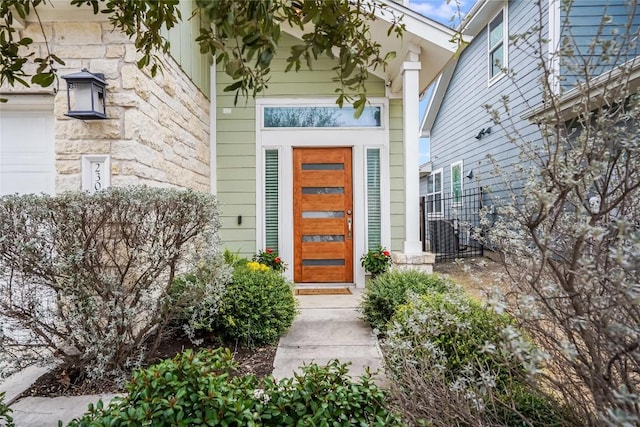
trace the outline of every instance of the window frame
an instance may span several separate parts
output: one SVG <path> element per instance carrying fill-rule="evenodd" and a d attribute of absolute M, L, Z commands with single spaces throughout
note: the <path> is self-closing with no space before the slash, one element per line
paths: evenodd
<path fill-rule="evenodd" d="M 506 5 L 499 12 L 494 15 L 487 25 L 487 70 L 488 86 L 490 86 L 506 75 L 505 71 L 501 70 L 493 76 L 492 74 L 493 64 L 491 59 L 493 54 L 501 47 L 503 54 L 503 62 L 500 67 L 504 69 L 508 68 L 508 10 Z M 492 48 L 491 43 L 491 25 L 500 17 L 502 17 L 502 37 L 500 42 L 496 43 Z"/>
<path fill-rule="evenodd" d="M 435 219 L 442 218 L 444 215 L 443 183 L 443 167 L 438 169 L 431 172 L 431 174 L 427 178 L 427 191 L 425 197 L 426 197 L 427 209 L 426 211 L 427 219 Z M 439 191 L 435 191 L 435 175 L 440 175 L 440 187 Z M 434 207 L 436 202 L 436 195 L 440 195 L 440 208 L 439 212 L 435 211 Z M 433 187 L 431 192 L 429 192 L 429 180 L 432 179 Z M 430 196 L 433 196 L 433 200 L 429 200 Z"/>
<path fill-rule="evenodd" d="M 455 162 L 450 165 L 450 179 L 451 201 L 451 207 L 459 207 L 463 205 L 464 184 L 463 165 L 463 160 L 458 160 L 460 161 Z M 460 182 L 460 193 L 457 198 L 454 192 L 454 168 L 458 166 L 460 167 L 460 172 L 459 176 Z"/>
<path fill-rule="evenodd" d="M 276 211 L 277 217 L 276 225 L 277 229 L 278 240 L 277 247 L 269 247 L 279 253 L 282 247 L 281 232 L 282 228 L 281 219 L 282 202 L 280 192 L 281 194 L 282 172 L 282 157 L 280 147 L 266 146 L 262 148 L 262 186 L 263 186 L 262 197 L 263 217 L 262 238 L 263 246 L 267 246 L 268 223 L 267 212 L 267 163 L 268 159 L 267 152 L 275 152 L 277 161 L 277 171 L 276 175 L 278 191 L 277 192 L 277 207 Z"/>

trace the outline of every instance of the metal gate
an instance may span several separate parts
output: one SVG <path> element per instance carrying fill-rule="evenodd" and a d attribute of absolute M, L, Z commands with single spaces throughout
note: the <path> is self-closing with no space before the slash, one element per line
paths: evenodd
<path fill-rule="evenodd" d="M 462 194 L 443 194 L 435 199 L 421 198 L 421 224 L 423 251 L 435 253 L 436 261 L 449 260 L 466 257 L 475 257 L 483 255 L 483 245 L 477 240 L 480 227 L 480 211 L 482 207 L 482 186 L 474 189 L 465 190 Z"/>

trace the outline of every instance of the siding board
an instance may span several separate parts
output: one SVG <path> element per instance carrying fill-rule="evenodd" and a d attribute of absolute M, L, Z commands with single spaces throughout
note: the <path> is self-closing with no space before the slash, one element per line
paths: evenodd
<path fill-rule="evenodd" d="M 221 206 L 223 221 L 221 236 L 227 247 L 233 251 L 239 251 L 242 256 L 250 256 L 256 252 L 255 202 L 256 198 L 255 180 L 256 154 L 255 102 L 253 98 L 238 100 L 238 106 L 234 105 L 234 93 L 224 92 L 224 88 L 231 83 L 229 77 L 219 68 L 216 75 L 217 103 L 217 154 L 218 196 Z M 287 64 L 286 59 L 291 46 L 299 42 L 293 37 L 283 34 L 278 52 L 272 63 L 271 79 L 265 92 L 258 97 L 278 98 L 297 98 L 302 97 L 315 98 L 326 97 L 334 101 L 336 84 L 332 79 L 336 73 L 332 69 L 336 62 L 323 57 L 313 65 L 313 70 L 308 70 L 304 65 L 299 72 L 283 73 Z M 372 76 L 367 88 L 369 97 L 384 97 L 385 93 L 384 81 Z M 402 119 L 389 124 L 391 130 L 396 132 L 391 144 L 402 142 Z M 392 117 L 401 117 L 401 100 L 391 100 L 390 106 Z M 243 215 L 243 225 L 237 226 L 237 215 Z M 252 222 L 244 222 L 245 217 L 252 218 Z M 396 208 L 391 217 L 399 215 Z M 223 114 L 228 108 L 231 114 Z"/>

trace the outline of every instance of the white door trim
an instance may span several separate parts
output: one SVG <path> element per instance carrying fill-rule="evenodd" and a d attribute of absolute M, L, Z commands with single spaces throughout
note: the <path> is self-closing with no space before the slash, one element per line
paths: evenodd
<path fill-rule="evenodd" d="M 293 147 L 352 147 L 354 242 L 354 280 L 357 287 L 364 287 L 365 273 L 360 264 L 360 256 L 366 252 L 366 169 L 365 154 L 366 148 L 380 148 L 381 162 L 382 244 L 388 248 L 390 244 L 390 224 L 389 115 L 388 98 L 370 98 L 371 105 L 382 105 L 382 126 L 377 128 L 272 128 L 266 130 L 262 128 L 264 107 L 288 105 L 301 106 L 335 106 L 335 100 L 326 98 L 285 99 L 281 98 L 275 99 L 263 98 L 256 101 L 256 245 L 258 250 L 264 249 L 265 236 L 264 223 L 264 149 L 274 149 L 279 151 L 280 215 L 279 245 L 281 257 L 292 266 L 293 259 Z M 293 271 L 290 267 L 285 274 L 288 279 L 293 280 Z"/>

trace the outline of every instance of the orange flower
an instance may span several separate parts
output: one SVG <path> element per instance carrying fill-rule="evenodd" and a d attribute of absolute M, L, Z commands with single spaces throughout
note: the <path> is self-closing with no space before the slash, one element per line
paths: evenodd
<path fill-rule="evenodd" d="M 390 255 L 389 251 L 385 250 L 383 253 L 384 256 L 388 256 Z"/>
<path fill-rule="evenodd" d="M 268 254 L 270 254 L 274 251 L 272 249 L 268 248 L 267 247 L 265 252 Z"/>
<path fill-rule="evenodd" d="M 278 257 L 277 256 L 274 260 L 275 263 L 278 264 L 281 262 L 280 258 Z"/>

